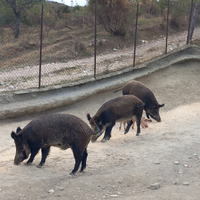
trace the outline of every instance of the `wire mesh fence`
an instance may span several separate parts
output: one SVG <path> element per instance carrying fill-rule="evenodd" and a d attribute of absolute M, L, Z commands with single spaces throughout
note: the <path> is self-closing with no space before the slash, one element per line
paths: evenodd
<path fill-rule="evenodd" d="M 41 8 L 40 14 L 35 17 L 36 25 L 32 26 L 23 23 L 20 27 L 20 34 L 17 39 L 13 37 L 14 27 L 0 27 L 0 92 L 11 91 L 34 88 L 39 88 L 40 60 L 41 55 L 41 87 L 45 87 L 53 85 L 75 82 L 119 70 L 128 67 L 133 66 L 134 60 L 134 45 L 137 46 L 135 61 L 136 65 L 147 61 L 153 58 L 166 53 L 166 37 L 167 39 L 167 53 L 181 46 L 186 44 L 187 40 L 190 12 L 190 4 L 182 6 L 181 1 L 170 2 L 169 7 L 169 17 L 168 14 L 168 8 L 164 6 L 158 9 L 156 4 L 151 1 L 149 3 L 139 5 L 139 13 L 136 17 L 136 4 L 131 5 L 133 15 L 131 25 L 125 36 L 121 37 L 112 36 L 106 32 L 103 26 L 99 24 L 98 16 L 96 16 L 97 22 L 95 23 L 95 15 L 87 12 L 83 13 L 78 12 L 66 14 L 67 13 L 60 13 L 60 18 L 52 12 L 48 12 L 44 9 L 48 6 L 44 6 L 43 22 L 41 27 Z M 193 41 L 200 39 L 200 20 L 198 14 L 192 40 Z M 136 21 L 138 16 L 138 28 L 135 32 Z M 95 24 L 97 24 L 97 33 L 95 36 Z M 170 23 L 167 25 L 167 17 Z M 136 42 L 134 42 L 135 36 L 137 36 Z M 41 35 L 42 37 L 42 47 L 41 44 Z M 166 31 L 168 26 L 168 32 Z"/>

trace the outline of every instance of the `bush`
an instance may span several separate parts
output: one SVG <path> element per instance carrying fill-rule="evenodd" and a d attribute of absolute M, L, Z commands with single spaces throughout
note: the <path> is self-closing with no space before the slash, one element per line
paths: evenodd
<path fill-rule="evenodd" d="M 129 25 L 129 20 L 132 15 L 131 14 L 131 2 L 130 4 L 129 0 L 115 0 L 111 1 L 105 0 L 97 0 L 98 20 L 99 23 L 103 25 L 106 31 L 113 35 L 118 36 L 125 36 L 127 31 L 128 31 Z M 91 11 L 92 10 L 94 13 L 94 7 L 95 1 L 93 0 L 89 0 L 88 5 Z"/>
<path fill-rule="evenodd" d="M 192 3 L 188 0 L 184 0 L 186 1 L 175 2 L 171 2 L 170 7 L 170 24 L 171 28 L 179 28 L 181 25 L 182 24 L 186 23 L 185 19 L 188 17 L 189 17 L 190 9 L 190 3 Z M 187 21 L 188 23 L 188 20 Z"/>

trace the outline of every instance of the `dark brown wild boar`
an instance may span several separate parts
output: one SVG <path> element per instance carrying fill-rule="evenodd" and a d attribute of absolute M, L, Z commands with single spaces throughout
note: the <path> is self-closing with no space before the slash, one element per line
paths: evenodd
<path fill-rule="evenodd" d="M 159 104 L 156 99 L 152 91 L 146 86 L 142 83 L 138 81 L 133 80 L 131 81 L 130 81 L 123 86 L 122 91 L 123 95 L 134 95 L 140 99 L 145 104 L 144 109 L 146 113 L 147 118 L 150 119 L 149 115 L 150 116 L 155 120 L 158 122 L 161 122 L 161 119 L 159 113 L 159 109 L 165 105 L 163 104 Z M 116 92 L 120 90 L 115 91 Z"/>
<path fill-rule="evenodd" d="M 87 147 L 91 139 L 91 136 L 96 134 L 92 130 L 84 121 L 77 117 L 72 115 L 66 114 L 51 114 L 43 116 L 34 119 L 30 122 L 22 129 L 18 127 L 16 133 L 12 131 L 11 136 L 14 140 L 16 148 L 16 153 L 14 163 L 18 165 L 24 160 L 28 158 L 31 153 L 29 160 L 25 164 L 30 164 L 40 149 L 42 154 L 41 162 L 39 163 L 38 167 L 40 167 L 44 164 L 50 150 L 50 147 L 53 146 L 58 147 L 64 150 L 71 148 L 75 159 L 75 164 L 74 168 L 70 174 L 74 174 L 78 169 L 81 163 L 81 172 L 86 168 L 86 160 L 88 155 L 87 151 Z"/>
<path fill-rule="evenodd" d="M 111 138 L 111 133 L 112 129 L 116 122 L 124 121 L 128 121 L 127 126 L 124 133 L 125 134 L 129 131 L 130 127 L 132 124 L 132 118 L 135 118 L 137 126 L 137 133 L 136 135 L 138 136 L 140 132 L 140 126 L 142 114 L 143 113 L 144 103 L 139 99 L 133 95 L 123 95 L 125 96 L 118 97 L 110 100 L 104 103 L 99 109 L 95 115 L 91 118 L 90 114 L 87 114 L 87 118 L 92 128 L 97 135 L 93 136 L 92 138 L 92 142 L 96 141 L 99 136 L 105 131 L 104 137 L 102 140 L 103 143 Z"/>

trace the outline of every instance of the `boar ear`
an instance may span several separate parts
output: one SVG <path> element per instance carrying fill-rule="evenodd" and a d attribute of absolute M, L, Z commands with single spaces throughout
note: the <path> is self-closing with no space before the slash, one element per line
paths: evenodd
<path fill-rule="evenodd" d="M 19 126 L 16 130 L 17 135 L 21 130 L 21 128 Z"/>
<path fill-rule="evenodd" d="M 87 118 L 89 122 L 91 118 L 89 113 L 88 112 L 87 117 Z"/>
<path fill-rule="evenodd" d="M 161 105 L 158 106 L 160 107 L 164 107 L 165 104 L 161 104 Z"/>
<path fill-rule="evenodd" d="M 11 136 L 14 140 L 20 142 L 21 140 L 20 136 L 19 136 L 13 131 L 12 130 Z"/>

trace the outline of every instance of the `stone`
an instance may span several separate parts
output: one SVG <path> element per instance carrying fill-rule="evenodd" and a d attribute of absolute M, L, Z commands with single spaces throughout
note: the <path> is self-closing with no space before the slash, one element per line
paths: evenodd
<path fill-rule="evenodd" d="M 183 182 L 183 185 L 188 186 L 189 184 L 189 182 Z"/>
<path fill-rule="evenodd" d="M 54 192 L 53 188 L 52 190 L 51 188 L 49 191 L 48 189 L 48 193 L 53 194 Z"/>
<path fill-rule="evenodd" d="M 149 188 L 153 190 L 159 189 L 160 187 L 160 183 L 153 183 L 155 184 L 151 184 Z"/>

